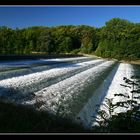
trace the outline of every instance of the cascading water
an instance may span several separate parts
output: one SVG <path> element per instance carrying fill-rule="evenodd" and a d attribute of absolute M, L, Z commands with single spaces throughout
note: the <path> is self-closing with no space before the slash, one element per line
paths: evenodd
<path fill-rule="evenodd" d="M 12 64 L 12 62 L 8 62 L 6 63 L 7 62 L 0 63 L 0 80 L 6 79 L 19 76 L 25 75 L 37 72 L 39 72 L 51 69 L 53 68 L 62 67 L 65 65 L 72 63 L 78 63 L 86 61 L 88 61 L 92 60 L 92 59 L 84 57 L 80 58 L 75 58 L 65 59 L 67 58 L 60 60 L 62 59 L 55 59 L 45 60 L 47 59 L 41 60 L 37 60 L 27 61 L 27 60 L 25 61 L 13 62 L 15 64 Z"/>
<path fill-rule="evenodd" d="M 106 82 L 103 82 L 103 86 L 106 86 L 106 84 L 108 88 L 102 90 L 106 93 L 103 94 L 105 95 L 103 99 L 102 100 L 102 104 L 100 103 L 97 104 L 101 106 L 97 109 L 104 110 L 109 114 L 109 112 L 108 108 L 107 108 L 103 105 L 106 104 L 105 100 L 106 98 L 110 99 L 114 99 L 112 101 L 113 104 L 119 101 L 123 101 L 125 99 L 119 96 L 114 96 L 114 94 L 123 93 L 121 94 L 128 92 L 126 93 L 130 94 L 130 88 L 128 91 L 128 89 L 123 87 L 122 85 L 121 87 L 121 84 L 125 84 L 123 78 L 125 77 L 130 78 L 132 78 L 130 77 L 134 75 L 134 70 L 132 65 L 130 64 L 119 63 L 121 64 L 119 66 L 115 73 L 115 67 L 114 70 L 107 76 L 109 77 L 113 76 L 113 79 L 111 81 L 107 79 Z M 121 107 L 117 107 L 119 108 L 116 108 L 114 113 L 117 113 L 126 111 L 126 108 Z M 95 120 L 95 118 L 91 117 L 93 119 L 90 123 L 90 128 L 92 125 L 96 125 Z M 98 114 L 94 113 L 92 114 L 95 116 Z M 99 90 L 102 86 L 102 85 L 99 88 Z M 98 93 L 100 93 L 99 91 Z M 94 96 L 93 97 L 94 99 Z"/>
<path fill-rule="evenodd" d="M 126 93 L 130 95 L 131 98 L 131 95 L 130 90 L 132 89 L 126 88 L 123 86 L 120 85 L 125 85 L 125 80 L 124 82 L 123 78 L 126 77 L 129 79 L 131 79 L 131 78 L 134 74 L 134 70 L 132 65 L 130 64 L 121 63 L 111 83 L 111 85 L 110 85 L 106 95 L 106 98 L 111 99 L 111 98 L 113 99 L 112 102 L 114 104 L 119 101 L 124 101 L 125 99 L 125 98 L 118 96 L 114 96 L 114 94 L 118 94 L 120 93 L 124 94 Z M 119 108 L 116 108 L 115 112 L 122 112 L 126 111 L 126 108 L 121 107 L 117 107 Z"/>
<path fill-rule="evenodd" d="M 78 114 L 75 118 L 75 120 L 83 124 L 83 126 L 87 128 L 91 128 L 92 127 L 92 123 L 94 120 L 94 116 L 96 116 L 97 110 L 97 105 L 100 105 L 105 97 L 107 93 L 108 89 L 111 84 L 113 77 L 114 79 L 114 74 L 115 76 L 117 69 L 118 71 L 119 64 L 117 64 L 113 69 L 102 82 L 93 93 L 92 97 L 91 97 L 83 108 Z M 78 117 L 78 121 L 77 119 Z"/>
<path fill-rule="evenodd" d="M 108 61 L 89 69 L 76 75 L 59 82 L 59 83 L 52 85 L 40 91 L 35 93 L 36 96 L 42 96 L 42 100 L 46 103 L 40 108 L 43 108 L 44 110 L 48 109 L 55 112 L 57 111 L 58 107 L 57 103 L 60 101 L 63 95 L 63 102 L 62 106 L 67 109 L 65 109 L 65 114 L 67 114 L 70 116 L 72 116 L 76 114 L 79 109 L 81 109 L 81 107 L 86 101 L 88 97 L 89 99 L 91 92 L 91 91 L 88 93 L 86 93 L 85 89 L 87 89 L 93 82 L 96 83 L 97 83 L 97 80 L 106 73 L 108 72 L 109 68 L 114 67 L 112 66 L 116 63 L 112 61 Z M 35 100 L 31 101 L 25 103 L 29 104 L 34 104 L 35 102 Z M 78 105 L 74 107 L 75 106 L 70 107 L 69 105 L 73 104 L 74 102 Z M 72 98 L 75 96 L 79 97 L 79 101 Z M 92 89 L 96 89 L 96 84 L 95 85 Z"/>
<path fill-rule="evenodd" d="M 25 94 L 26 97 L 27 95 L 27 94 L 35 92 L 42 89 L 43 88 L 52 84 L 56 83 L 60 81 L 76 74 L 85 70 L 89 68 L 97 65 L 104 62 L 104 61 L 100 59 L 101 60 L 93 60 L 85 62 L 73 64 L 64 64 L 63 66 L 48 70 L 42 72 L 32 73 L 34 74 L 25 75 L 17 77 L 15 77 L 3 80 L 0 81 L 0 87 L 2 87 L 0 93 L 2 95 L 6 96 L 12 93 L 14 93 L 13 95 L 16 96 L 16 99 L 20 98 L 20 95 L 21 94 Z M 21 93 L 16 95 L 14 94 L 19 93 Z M 23 98 L 22 95 L 21 98 Z"/>
<path fill-rule="evenodd" d="M 134 75 L 134 69 L 132 65 L 123 63 L 117 63 L 114 61 L 107 61 L 103 59 L 96 59 L 92 60 L 84 57 L 82 58 L 71 58 L 72 63 L 63 63 L 55 64 L 51 67 L 45 65 L 37 66 L 31 66 L 39 62 L 43 63 L 42 60 L 36 61 L 35 60 L 27 63 L 21 62 L 24 66 L 29 65 L 31 69 L 25 69 L 12 71 L 0 72 L 0 79 L 1 77 L 0 86 L 0 96 L 4 97 L 9 101 L 20 104 L 27 105 L 31 105 L 33 108 L 38 99 L 44 103 L 37 109 L 41 109 L 55 113 L 58 111 L 60 106 L 62 107 L 62 113 L 76 121 L 82 123 L 85 128 L 91 128 L 95 121 L 93 116 L 97 116 L 96 109 L 101 109 L 104 107 L 100 104 L 105 103 L 105 98 L 113 98 L 113 103 L 123 100 L 123 98 L 117 97 L 114 98 L 114 94 L 128 92 L 129 94 L 129 90 L 119 84 L 124 84 L 123 76 L 129 78 Z M 3 64 L 2 67 L 0 63 L 0 69 L 6 68 L 8 67 L 11 68 L 12 64 L 8 62 L 7 66 Z M 114 111 L 119 112 L 124 111 L 124 108 L 119 108 Z M 66 61 L 64 62 L 71 60 L 68 58 L 66 58 L 61 60 Z M 31 94 L 35 95 L 29 98 Z M 3 79 L 5 75 L 7 79 Z M 60 59 L 54 61 L 61 61 Z M 97 104 L 100 107 L 96 107 Z M 20 96 L 23 94 L 25 96 Z M 43 60 L 43 62 L 47 60 Z"/>

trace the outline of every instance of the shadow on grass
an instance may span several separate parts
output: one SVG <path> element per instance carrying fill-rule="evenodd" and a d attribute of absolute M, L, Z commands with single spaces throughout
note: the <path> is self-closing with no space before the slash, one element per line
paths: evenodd
<path fill-rule="evenodd" d="M 90 132 L 90 130 L 87 130 L 85 129 L 80 125 L 68 118 L 62 118 L 59 116 L 48 113 L 50 112 L 44 111 L 38 111 L 34 109 L 33 108 L 32 106 L 28 105 L 27 106 L 19 104 L 15 104 L 13 99 L 14 93 L 6 92 L 7 88 L 0 87 L 0 90 L 4 90 L 5 92 L 5 94 L 1 95 L 0 100 L 0 133 L 83 133 Z M 22 96 L 21 93 L 20 96 Z"/>
<path fill-rule="evenodd" d="M 72 133 L 79 132 L 77 133 L 83 132 L 88 132 L 90 131 L 86 130 L 81 126 L 75 123 L 68 119 L 60 118 L 46 112 L 40 111 L 36 111 L 28 107 L 23 106 L 19 105 L 18 106 L 10 103 L 5 103 L 1 101 L 0 102 L 0 133 L 32 133 L 36 132 L 41 133 L 39 132 L 46 133 L 69 133 L 74 132 Z"/>

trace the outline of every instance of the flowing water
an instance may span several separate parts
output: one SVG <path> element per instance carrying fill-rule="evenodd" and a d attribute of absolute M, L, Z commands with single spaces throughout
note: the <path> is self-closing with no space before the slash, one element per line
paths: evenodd
<path fill-rule="evenodd" d="M 91 128 L 95 121 L 93 117 L 97 115 L 97 110 L 104 107 L 101 104 L 105 102 L 105 98 L 113 98 L 113 102 L 121 101 L 124 98 L 116 97 L 114 99 L 114 94 L 121 93 L 129 92 L 130 91 L 119 84 L 124 84 L 123 76 L 129 78 L 134 75 L 140 76 L 140 66 L 122 63 L 119 63 L 115 61 L 108 61 L 104 59 L 98 59 L 86 57 L 79 57 L 75 58 L 53 59 L 31 60 L 12 62 L 0 62 L 0 97 L 5 101 L 11 102 L 13 103 L 31 106 L 35 109 L 48 111 L 51 113 L 66 117 L 70 117 L 70 118 L 78 123 L 82 123 L 84 127 Z M 115 111 L 118 112 L 124 111 L 124 108 L 120 108 Z"/>

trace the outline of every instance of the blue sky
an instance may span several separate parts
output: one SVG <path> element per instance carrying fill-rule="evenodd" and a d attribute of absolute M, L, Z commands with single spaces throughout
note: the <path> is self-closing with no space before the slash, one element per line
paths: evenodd
<path fill-rule="evenodd" d="M 48 26 L 71 25 L 87 25 L 96 27 L 100 27 L 105 25 L 105 22 L 115 17 L 120 17 L 118 18 L 126 19 L 132 22 L 140 22 L 140 6 L 75 6 L 64 6 L 14 6 L 9 7 L 11 6 L 6 7 L 2 6 L 0 8 L 0 26 L 4 25 L 13 28 L 17 28 L 15 27 L 22 28 L 32 26 Z"/>

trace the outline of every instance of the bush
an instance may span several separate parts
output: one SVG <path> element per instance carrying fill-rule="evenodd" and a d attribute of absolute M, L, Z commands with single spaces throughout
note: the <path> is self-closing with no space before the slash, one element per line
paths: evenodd
<path fill-rule="evenodd" d="M 131 98 L 130 95 L 127 93 L 123 93 L 115 94 L 113 95 L 123 97 L 127 100 L 119 102 L 118 102 L 114 104 L 112 102 L 113 99 L 106 99 L 107 106 L 105 103 L 104 105 L 108 110 L 109 113 L 107 113 L 107 111 L 100 109 L 98 112 L 98 118 L 96 118 L 96 122 L 97 122 L 99 126 L 97 126 L 93 127 L 93 131 L 96 132 L 139 132 L 140 130 L 140 104 L 137 99 L 139 99 L 140 97 L 139 95 L 140 91 L 140 80 L 136 80 L 140 77 L 134 76 L 133 77 L 132 75 L 131 80 L 126 78 L 127 77 L 122 78 L 124 79 L 126 84 L 121 86 L 132 89 L 130 92 L 131 92 Z M 114 110 L 119 107 L 123 107 L 126 108 L 126 112 L 114 113 Z"/>

